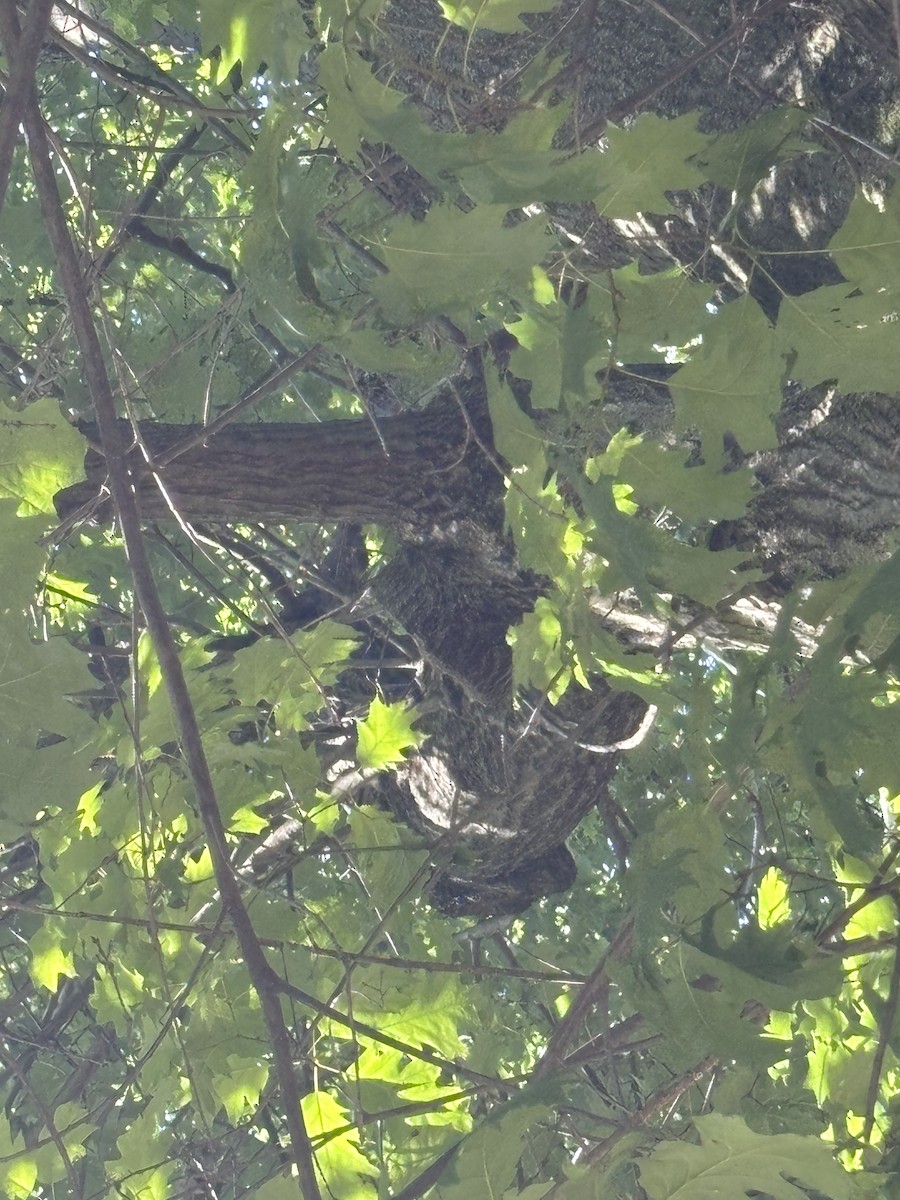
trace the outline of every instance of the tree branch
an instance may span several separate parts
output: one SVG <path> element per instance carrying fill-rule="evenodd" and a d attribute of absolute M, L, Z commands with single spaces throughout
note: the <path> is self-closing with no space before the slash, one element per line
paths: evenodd
<path fill-rule="evenodd" d="M 11 71 L 0 115 L 0 213 L 3 209 L 17 138 L 17 133 L 27 101 L 28 94 L 33 85 L 33 73 L 53 5 L 53 0 L 31 0 L 14 56 L 10 58 Z M 15 0 L 2 0 L 3 19 L 17 21 Z"/>
<path fill-rule="evenodd" d="M 82 357 L 86 381 L 91 394 L 109 473 L 109 484 L 124 539 L 136 595 L 150 632 L 179 732 L 179 738 L 208 840 L 220 896 L 234 928 L 253 985 L 259 996 L 269 1036 L 301 1191 L 306 1200 L 319 1200 L 320 1194 L 311 1147 L 301 1111 L 299 1089 L 293 1066 L 290 1043 L 274 981 L 275 976 L 258 941 L 231 868 L 225 834 L 200 733 L 179 658 L 178 649 L 161 602 L 145 546 L 111 385 L 87 297 L 85 281 L 63 212 L 34 84 L 26 92 L 23 121 L 46 231 L 52 247 Z M 18 18 L 7 3 L 3 6 L 0 32 L 10 59 L 16 53 L 19 35 Z"/>

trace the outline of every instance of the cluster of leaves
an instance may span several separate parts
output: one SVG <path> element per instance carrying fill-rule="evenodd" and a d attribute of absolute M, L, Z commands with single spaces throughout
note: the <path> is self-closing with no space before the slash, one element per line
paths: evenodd
<path fill-rule="evenodd" d="M 253 415 L 282 421 L 349 418 L 365 409 L 364 378 L 388 377 L 401 406 L 427 394 L 460 365 L 448 323 L 473 346 L 505 328 L 516 340 L 509 371 L 529 388 L 529 404 L 496 372 L 488 380 L 495 444 L 506 465 L 507 515 L 520 562 L 553 584 L 511 636 L 517 685 L 556 699 L 600 673 L 658 707 L 657 727 L 619 772 L 611 824 L 586 823 L 576 844 L 581 879 L 571 898 L 535 907 L 502 935 L 468 937 L 421 899 L 429 858 L 409 831 L 341 786 L 392 766 L 419 742 L 415 711 L 385 689 L 342 717 L 330 708 L 363 635 L 329 618 L 222 656 L 209 639 L 266 623 L 272 612 L 247 563 L 200 531 L 146 531 L 163 603 L 175 631 L 234 869 L 257 940 L 277 976 L 320 1191 L 328 1196 L 632 1196 L 890 1193 L 896 1136 L 898 957 L 894 831 L 899 801 L 896 700 L 898 563 L 893 560 L 788 597 L 764 646 L 732 651 L 679 650 L 673 596 L 712 610 L 758 579 L 737 551 L 710 552 L 697 532 L 746 510 L 753 477 L 728 451 L 772 448 L 783 381 L 863 392 L 894 389 L 899 193 L 857 198 L 828 249 L 845 282 L 784 299 L 774 322 L 749 293 L 728 301 L 685 271 L 594 270 L 563 245 L 549 216 L 555 202 L 586 202 L 610 220 L 670 211 L 672 192 L 711 184 L 732 194 L 734 215 L 776 163 L 810 151 L 804 111 L 782 109 L 728 136 L 699 132 L 696 118 L 641 117 L 580 154 L 562 148 L 568 105 L 546 103 L 557 65 L 542 54 L 523 73 L 509 119 L 438 131 L 373 62 L 392 62 L 382 3 L 220 3 L 120 3 L 97 22 L 59 34 L 64 54 L 39 66 L 40 103 L 66 169 L 68 217 L 95 272 L 86 278 L 126 415 L 180 422 L 213 420 L 252 392 L 271 364 L 301 357 L 318 368 L 261 401 Z M 83 524 L 51 535 L 54 493 L 80 476 L 83 439 L 60 413 L 86 415 L 90 404 L 24 156 L 17 162 L 2 215 L 3 563 L 0 766 L 3 906 L 0 1185 L 7 1196 L 295 1196 L 273 1047 L 258 983 L 237 951 L 159 658 L 141 622 L 119 533 Z M 669 362 L 678 435 L 662 443 L 605 427 L 603 384 L 613 371 Z M 627 653 L 598 620 L 597 596 L 621 592 L 668 623 L 655 654 Z M 467 30 L 513 34 L 545 0 L 441 1 L 444 17 Z M 332 532 L 283 527 L 234 533 L 305 570 L 325 558 Z M 371 560 L 390 552 L 382 531 L 368 531 Z M 339 763 L 314 749 L 333 733 Z M 737 216 L 718 236 L 740 239 Z"/>

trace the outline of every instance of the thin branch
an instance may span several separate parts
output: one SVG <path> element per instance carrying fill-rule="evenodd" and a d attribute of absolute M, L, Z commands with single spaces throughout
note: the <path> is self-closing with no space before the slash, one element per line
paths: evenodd
<path fill-rule="evenodd" d="M 623 959 L 630 953 L 633 943 L 633 917 L 627 917 L 595 969 L 554 1032 L 533 1074 L 536 1079 L 547 1076 L 563 1064 L 572 1045 L 578 1036 L 588 1013 L 605 995 L 609 988 L 608 963 Z"/>
<path fill-rule="evenodd" d="M 627 1118 L 617 1130 L 595 1146 L 581 1158 L 580 1165 L 589 1166 L 602 1160 L 628 1134 L 645 1126 L 656 1116 L 673 1108 L 683 1095 L 708 1075 L 718 1069 L 721 1060 L 714 1056 L 709 1056 L 669 1085 L 656 1093 L 636 1112 Z M 550 1200 L 556 1190 L 552 1188 L 541 1200 Z"/>
<path fill-rule="evenodd" d="M 266 1023 L 300 1185 L 305 1200 L 321 1200 L 310 1142 L 303 1118 L 290 1043 L 274 982 L 275 976 L 260 945 L 230 865 L 226 839 L 214 787 L 174 637 L 167 620 L 148 557 L 118 421 L 115 400 L 88 300 L 86 283 L 65 218 L 34 86 L 27 94 L 23 120 L 46 232 L 51 244 L 83 362 L 85 377 L 94 406 L 109 473 L 109 486 L 117 512 L 135 588 L 156 652 L 178 729 L 181 746 L 207 837 L 223 906 L 231 920 Z M 11 59 L 18 41 L 18 18 L 4 7 L 1 33 Z"/>
<path fill-rule="evenodd" d="M 276 975 L 276 987 L 288 996 L 314 1011 L 320 1019 L 328 1019 L 350 1030 L 357 1036 L 366 1037 L 377 1043 L 399 1051 L 403 1054 L 423 1061 L 442 1070 L 469 1080 L 480 1087 L 489 1087 L 496 1091 L 505 1091 L 518 1086 L 523 1080 L 517 1076 L 506 1078 L 492 1077 L 473 1071 L 461 1064 L 447 1059 L 425 1046 L 420 1048 L 393 1037 L 385 1032 L 347 1015 L 332 1006 L 320 1001 L 314 996 Z"/>
<path fill-rule="evenodd" d="M 16 1077 L 35 1105 L 65 1168 L 73 1196 L 76 1196 L 74 1167 L 64 1141 L 55 1123 L 53 1109 L 47 1105 L 41 1096 L 34 1088 L 33 1081 L 19 1062 L 6 1052 L 5 1048 L 0 1043 L 0 1059 L 7 1067 L 11 1074 Z"/>
<path fill-rule="evenodd" d="M 564 970 L 552 971 L 538 971 L 514 966 L 506 967 L 464 962 L 444 962 L 436 960 L 421 960 L 345 951 L 285 939 L 259 938 L 261 946 L 275 950 L 300 946 L 314 956 L 328 958 L 355 965 L 370 965 L 403 971 L 420 970 L 424 972 L 482 976 L 503 979 L 513 978 L 538 983 L 562 983 L 574 986 L 583 986 L 587 978 Z M 149 929 L 152 923 L 148 918 L 91 912 L 27 902 L 16 898 L 0 900 L 0 919 L 7 912 L 21 912 L 39 916 L 60 917 L 90 923 Z M 219 932 L 215 926 L 188 922 L 173 922 L 154 918 L 152 925 L 161 930 L 186 933 L 205 941 Z M 0 1005 L 0 1021 L 3 1021 L 3 1009 Z"/>
<path fill-rule="evenodd" d="M 197 111 L 202 106 L 195 96 L 183 84 L 137 47 L 120 36 L 110 27 L 82 9 L 76 8 L 62 0 L 58 0 L 57 7 L 64 13 L 95 33 L 100 40 L 116 47 L 124 57 L 132 59 L 141 69 L 159 77 L 159 85 L 172 94 L 181 98 Z M 249 154 L 251 149 L 234 131 L 229 121 L 216 117 L 211 117 L 208 122 L 226 141 L 245 154 Z M 60 34 L 62 48 L 69 50 L 71 43 Z M 245 115 L 242 110 L 233 115 Z"/>
<path fill-rule="evenodd" d="M 564 983 L 580 987 L 586 983 L 586 977 L 563 971 L 539 971 L 522 968 L 517 965 L 507 967 L 461 962 L 448 963 L 430 960 L 417 960 L 328 949 L 311 945 L 306 947 L 315 956 L 334 958 L 357 965 L 374 965 L 405 970 L 420 970 L 430 973 L 442 973 L 469 974 L 487 977 L 520 979 L 540 983 Z"/>
<path fill-rule="evenodd" d="M 301 354 L 293 356 L 289 361 L 266 376 L 247 393 L 208 424 L 167 450 L 165 454 L 154 460 L 154 468 L 161 469 L 176 458 L 198 445 L 202 444 L 220 430 L 224 428 L 268 396 L 281 389 L 296 375 L 312 366 L 322 354 L 322 345 L 316 344 Z"/>
<path fill-rule="evenodd" d="M 443 1173 L 444 1169 L 454 1158 L 459 1147 L 459 1141 L 445 1151 L 436 1159 L 418 1176 L 398 1192 L 394 1192 L 392 1200 L 420 1200 L 434 1185 Z"/>
<path fill-rule="evenodd" d="M 877 1046 L 873 1058 L 866 1098 L 864 1125 L 862 1139 L 865 1143 L 870 1143 L 875 1121 L 875 1112 L 886 1053 L 891 1043 L 900 995 L 900 949 L 895 949 L 888 995 L 880 1020 Z"/>
<path fill-rule="evenodd" d="M 117 68 L 95 53 L 91 53 L 74 43 L 61 32 L 50 27 L 50 35 L 53 41 L 70 56 L 106 82 L 155 103 L 162 109 L 173 108 L 215 123 L 257 118 L 263 115 L 263 110 L 245 108 L 238 109 L 209 107 L 180 86 L 176 87 L 169 82 L 141 81 L 128 72 Z M 245 152 L 250 153 L 248 147 L 237 138 L 237 143 Z"/>
<path fill-rule="evenodd" d="M 177 166 L 194 147 L 206 128 L 205 123 L 190 127 L 175 144 L 162 155 L 152 176 L 131 211 L 124 213 L 121 226 L 108 243 L 94 265 L 96 275 L 102 275 L 133 233 L 130 227 L 132 221 L 147 216 L 151 207 L 160 197 L 171 180 Z"/>
<path fill-rule="evenodd" d="M 896 890 L 898 879 L 892 876 L 888 881 L 888 874 L 900 855 L 900 840 L 885 857 L 867 884 L 850 884 L 842 885 L 863 892 L 858 898 L 847 905 L 816 936 L 816 941 L 819 946 L 826 947 L 845 927 L 856 914 L 877 899 Z"/>

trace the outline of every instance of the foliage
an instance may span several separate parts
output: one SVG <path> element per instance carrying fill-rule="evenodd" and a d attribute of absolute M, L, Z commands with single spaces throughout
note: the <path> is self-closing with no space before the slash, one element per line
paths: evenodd
<path fill-rule="evenodd" d="M 655 728 L 624 757 L 605 816 L 585 821 L 573 844 L 580 880 L 569 896 L 544 900 L 503 929 L 473 930 L 429 906 L 426 883 L 439 855 L 371 800 L 365 786 L 423 745 L 427 714 L 408 701 L 413 656 L 387 663 L 405 635 L 385 614 L 374 668 L 371 611 L 342 608 L 285 632 L 274 609 L 277 587 L 318 570 L 340 546 L 336 528 L 235 526 L 229 533 L 147 525 L 144 534 L 205 749 L 228 856 L 257 944 L 274 977 L 320 1193 L 341 1200 L 380 1196 L 629 1197 L 894 1194 L 898 1130 L 897 753 L 896 558 L 777 597 L 766 638 L 734 647 L 691 641 L 689 612 L 720 613 L 765 577 L 740 548 L 712 551 L 708 531 L 747 512 L 756 487 L 748 456 L 774 447 L 784 382 L 856 392 L 896 390 L 898 191 L 861 192 L 824 249 L 844 278 L 766 306 L 749 285 L 740 296 L 685 266 L 597 268 L 565 239 L 560 201 L 625 224 L 674 211 L 676 192 L 725 188 L 732 204 L 716 235 L 765 275 L 764 255 L 745 239 L 740 215 L 777 165 L 814 152 L 809 112 L 785 107 L 731 132 L 711 132 L 692 114 L 621 119 L 579 154 L 568 133 L 572 110 L 546 46 L 523 67 L 514 111 L 441 126 L 401 90 L 407 69 L 382 3 L 115 2 L 82 29 L 97 61 L 60 33 L 35 70 L 41 107 L 64 167 L 63 200 L 123 417 L 209 423 L 291 359 L 305 354 L 311 370 L 258 400 L 252 420 L 380 419 L 364 380 L 383 375 L 402 409 L 437 390 L 462 364 L 460 348 L 514 336 L 507 375 L 488 362 L 488 403 L 517 561 L 548 581 L 534 608 L 509 634 L 518 695 L 556 703 L 605 679 L 658 707 Z M 0 423 L 3 563 L 0 766 L 3 909 L 0 1187 L 8 1197 L 299 1195 L 266 987 L 236 942 L 208 823 L 189 774 L 163 656 L 146 631 L 119 528 L 81 521 L 54 528 L 53 494 L 78 479 L 91 398 L 22 146 L 0 217 L 4 418 Z M 675 426 L 658 437 L 612 426 L 605 393 L 616 371 L 655 381 L 666 370 Z M 474 59 L 480 33 L 516 35 L 546 0 L 439 4 Z M 624 645 L 600 619 L 607 597 L 627 596 L 661 631 L 653 648 Z M 369 568 L 391 557 L 391 533 L 365 530 Z"/>

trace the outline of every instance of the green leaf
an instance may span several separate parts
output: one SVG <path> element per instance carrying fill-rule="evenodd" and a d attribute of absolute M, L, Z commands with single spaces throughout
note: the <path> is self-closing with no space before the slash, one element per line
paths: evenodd
<path fill-rule="evenodd" d="M 344 161 L 352 162 L 356 158 L 363 140 L 384 141 L 406 154 L 412 151 L 410 162 L 417 165 L 416 147 L 427 146 L 436 135 L 430 133 L 421 116 L 403 93 L 388 87 L 373 76 L 371 64 L 342 43 L 334 43 L 323 50 L 318 58 L 320 83 L 328 94 L 325 128 Z"/>
<path fill-rule="evenodd" d="M 692 159 L 707 146 L 708 136 L 697 132 L 697 113 L 689 113 L 673 119 L 664 119 L 651 114 L 642 114 L 627 129 L 609 125 L 607 129 L 608 181 L 595 199 L 598 210 L 606 217 L 632 217 L 641 212 L 665 213 L 671 211 L 671 205 L 666 195 L 667 191 L 696 188 L 702 181 L 703 173 Z"/>
<path fill-rule="evenodd" d="M 744 511 L 753 493 L 754 477 L 750 469 L 728 470 L 705 464 L 688 465 L 685 449 L 670 449 L 648 440 L 628 449 L 623 457 L 620 477 L 632 485 L 641 504 L 650 509 L 670 508 L 678 517 L 690 523 L 713 519 L 738 518 Z"/>
<path fill-rule="evenodd" d="M 71 950 L 65 949 L 61 941 L 61 931 L 59 923 L 47 920 L 30 941 L 29 948 L 31 959 L 30 970 L 32 978 L 37 985 L 52 993 L 56 991 L 61 977 L 75 978 L 77 974 Z"/>
<path fill-rule="evenodd" d="M 279 1175 L 269 1180 L 253 1192 L 253 1200 L 297 1200 L 297 1181 L 289 1173 Z"/>
<path fill-rule="evenodd" d="M 547 597 L 539 597 L 532 612 L 525 614 L 522 620 L 508 635 L 512 646 L 513 676 L 518 687 L 536 687 L 545 694 L 560 677 L 564 667 L 562 639 L 562 627 L 558 612 Z"/>
<path fill-rule="evenodd" d="M 718 903 L 727 885 L 726 862 L 722 823 L 712 812 L 692 806 L 676 808 L 660 814 L 651 830 L 637 841 L 633 868 L 626 885 L 635 902 L 639 920 L 657 924 L 662 906 L 671 904 L 682 922 L 687 925 L 696 922 Z"/>
<path fill-rule="evenodd" d="M 546 467 L 546 449 L 545 440 L 538 424 L 522 410 L 507 382 L 494 377 L 488 380 L 488 401 L 495 447 L 512 468 L 523 467 L 542 474 Z"/>
<path fill-rule="evenodd" d="M 886 269 L 888 263 L 896 264 L 900 255 L 900 189 L 895 186 L 877 204 L 862 191 L 857 193 L 844 222 L 829 242 L 830 252 L 847 282 L 869 292 L 886 290 L 896 297 L 898 286 L 896 272 Z"/>
<path fill-rule="evenodd" d="M 488 300 L 522 288 L 531 277 L 533 265 L 542 260 L 552 241 L 540 216 L 511 225 L 505 225 L 506 206 L 483 205 L 467 213 L 450 205 L 433 206 L 424 220 L 398 219 L 377 251 L 388 268 L 388 275 L 373 279 L 370 288 L 393 323 L 413 322 L 437 315 L 473 314 Z"/>
<path fill-rule="evenodd" d="M 748 295 L 725 305 L 706 322 L 702 332 L 703 342 L 691 355 L 690 361 L 679 369 L 670 380 L 670 388 L 675 399 L 677 426 L 680 433 L 694 428 L 699 431 L 704 456 L 709 464 L 718 466 L 722 460 L 723 442 L 727 433 L 733 435 L 745 452 L 770 448 L 777 443 L 773 417 L 781 405 L 783 363 L 778 350 L 782 343 L 755 301 Z"/>
<path fill-rule="evenodd" d="M 117 1139 L 118 1158 L 110 1165 L 110 1173 L 125 1195 L 136 1200 L 165 1200 L 169 1194 L 168 1180 L 178 1166 L 174 1158 L 166 1158 L 174 1136 L 165 1123 L 165 1103 L 172 1098 L 169 1094 L 170 1088 L 159 1088 L 151 1100 Z"/>
<path fill-rule="evenodd" d="M 331 45 L 320 56 L 320 80 L 329 92 L 326 129 L 345 159 L 354 159 L 363 139 L 390 144 L 424 177 L 441 190 L 449 191 L 454 180 L 476 203 L 521 206 L 538 201 L 588 200 L 595 195 L 605 179 L 604 159 L 593 146 L 578 154 L 566 154 L 554 146 L 554 140 L 567 115 L 569 106 L 533 107 L 513 115 L 502 130 L 478 129 L 463 133 L 441 133 L 430 127 L 404 94 L 385 85 L 373 75 L 371 63 L 342 45 Z"/>
<path fill-rule="evenodd" d="M 221 52 L 215 83 L 223 83 L 236 63 L 241 63 L 245 81 L 255 74 L 262 63 L 267 65 L 269 73 L 276 79 L 289 80 L 295 76 L 297 63 L 302 55 L 313 45 L 301 13 L 291 0 L 200 0 L 200 24 L 204 49 L 208 53 L 218 44 Z"/>
<path fill-rule="evenodd" d="M 444 1176 L 439 1179 L 435 1194 L 441 1200 L 470 1200 L 474 1196 L 492 1197 L 501 1195 L 511 1181 L 519 1161 L 526 1149 L 529 1136 L 536 1124 L 550 1116 L 550 1109 L 544 1106 L 514 1101 L 480 1123 L 478 1127 L 461 1142 Z"/>
<path fill-rule="evenodd" d="M 562 500 L 555 476 L 551 476 L 545 485 L 540 484 L 541 474 L 534 470 L 515 472 L 507 492 L 506 503 L 507 522 L 513 533 L 521 565 L 553 578 L 558 583 L 576 570 L 576 563 L 586 539 L 580 533 L 578 521 Z"/>
<path fill-rule="evenodd" d="M 431 1046 L 444 1056 L 453 1059 L 461 1053 L 460 1026 L 469 1016 L 470 1011 L 467 995 L 458 980 L 446 974 L 413 972 L 374 966 L 355 975 L 361 993 L 354 999 L 353 1008 L 363 1019 L 373 1018 L 402 1041 L 418 1047 Z M 432 1086 L 436 1078 L 431 1067 L 427 1069 L 427 1077 Z M 377 1003 L 367 1002 L 365 996 L 377 997 Z"/>
<path fill-rule="evenodd" d="M 270 300 L 291 313 L 291 301 L 298 291 L 304 299 L 332 314 L 320 291 L 317 271 L 325 276 L 335 257 L 323 229 L 323 211 L 335 200 L 337 163 L 319 156 L 310 160 L 297 153 L 295 142 L 297 125 L 305 119 L 299 99 L 271 105 L 251 158 L 242 171 L 242 178 L 253 191 L 253 214 L 245 229 L 241 244 L 241 264 L 257 294 Z M 335 331 L 342 329 L 342 321 L 332 316 Z M 272 295 L 273 277 L 279 284 Z"/>
<path fill-rule="evenodd" d="M 569 111 L 568 104 L 551 108 L 537 107 L 515 114 L 500 131 L 477 129 L 470 133 L 432 135 L 427 142 L 420 142 L 420 153 L 415 155 L 425 176 L 437 180 L 455 178 L 469 197 L 480 204 L 524 205 L 537 202 L 588 200 L 596 195 L 606 176 L 604 159 L 593 146 L 577 154 L 565 154 L 553 145 L 554 140 Z"/>
<path fill-rule="evenodd" d="M 522 14 L 547 12 L 555 8 L 556 0 L 439 0 L 442 13 L 447 20 L 474 32 L 478 29 L 490 30 L 501 33 L 519 33 L 529 27 L 519 19 Z"/>
<path fill-rule="evenodd" d="M 93 681 L 86 671 L 86 656 L 78 652 L 60 636 L 54 636 L 44 643 L 32 641 L 27 635 L 24 619 L 17 612 L 0 616 L 0 632 L 4 638 L 0 668 L 0 735 L 33 749 L 42 731 L 68 737 L 83 734 L 91 727 L 85 712 L 66 699 L 66 692 L 75 694 L 89 687 Z"/>
<path fill-rule="evenodd" d="M 769 113 L 735 131 L 716 135 L 698 156 L 705 173 L 714 182 L 735 192 L 741 197 L 748 197 L 756 185 L 765 178 L 774 164 L 798 153 L 810 153 L 815 148 L 801 137 L 810 120 L 810 114 L 802 109 L 786 107 Z"/>
<path fill-rule="evenodd" d="M 900 792 L 900 767 L 893 749 L 900 727 L 900 706 L 886 691 L 884 682 L 875 672 L 859 670 L 849 672 L 835 653 L 835 647 L 824 644 L 817 653 L 797 692 L 789 697 L 771 695 L 766 737 L 787 756 L 781 761 L 790 762 L 791 755 L 807 776 L 809 784 L 826 804 L 836 783 L 839 789 L 833 798 L 839 804 L 846 804 L 841 786 L 862 774 L 869 792 L 873 794 L 883 785 L 893 794 Z"/>
<path fill-rule="evenodd" d="M 371 703 L 366 718 L 357 720 L 357 755 L 361 766 L 380 770 L 402 761 L 407 750 L 419 744 L 422 737 L 411 729 L 417 718 L 416 711 L 402 703 L 386 704 L 377 697 Z"/>
<path fill-rule="evenodd" d="M 71 424 L 62 417 L 58 403 L 47 396 L 16 413 L 0 407 L 0 495 L 14 498 L 19 502 L 18 513 L 23 516 L 41 512 L 54 513 L 53 496 L 83 476 L 84 440 Z"/>
<path fill-rule="evenodd" d="M 226 1074 L 218 1074 L 214 1076 L 212 1087 L 215 1094 L 224 1106 L 228 1118 L 234 1125 L 247 1114 L 256 1110 L 260 1096 L 268 1076 L 268 1066 L 255 1059 L 248 1059 L 236 1054 L 229 1054 L 226 1059 L 228 1070 Z"/>
<path fill-rule="evenodd" d="M 561 403 L 575 407 L 598 398 L 601 390 L 596 374 L 611 364 L 611 344 L 612 328 L 608 293 L 595 286 L 573 303 L 553 297 L 551 302 L 524 312 L 505 326 L 520 344 L 510 358 L 510 368 L 513 374 L 532 381 L 531 404 L 535 409 L 557 409 Z"/>
<path fill-rule="evenodd" d="M 14 269 L 4 272 L 5 287 L 10 287 L 12 294 L 12 306 L 17 318 L 21 319 L 31 307 L 29 296 L 29 277 L 36 267 L 47 270 L 50 251 L 50 245 L 42 222 L 40 206 L 34 203 L 33 193 L 30 198 L 26 191 L 10 188 L 0 218 L 0 240 L 7 260 Z"/>
<path fill-rule="evenodd" d="M 897 328 L 898 302 L 897 292 L 886 287 L 862 293 L 853 284 L 838 284 L 820 288 L 797 297 L 784 297 L 775 334 L 777 347 L 788 363 L 788 375 L 811 386 L 827 380 L 836 381 L 844 392 L 894 392 L 896 383 L 896 358 L 893 348 L 893 336 Z"/>
<path fill-rule="evenodd" d="M 4 1116 L 0 1116 L 0 1187 L 9 1200 L 28 1200 L 33 1194 L 38 1175 L 38 1169 L 35 1151 L 29 1152 L 25 1145 L 24 1137 L 18 1133 L 13 1136 L 8 1119 Z"/>
<path fill-rule="evenodd" d="M 595 486 L 575 475 L 578 489 L 587 513 L 596 525 L 589 538 L 596 552 L 609 563 L 610 571 L 604 578 L 604 585 L 611 590 L 620 587 L 634 587 L 644 604 L 655 606 L 659 592 L 693 597 L 702 603 L 713 606 L 747 580 L 748 574 L 737 575 L 737 569 L 746 557 L 739 552 L 725 551 L 713 552 L 676 541 L 671 535 L 642 520 L 623 514 L 616 505 L 612 486 L 607 477 L 602 477 Z"/>
<path fill-rule="evenodd" d="M 641 274 L 637 262 L 613 272 L 615 331 L 614 349 L 617 360 L 626 363 L 651 362 L 668 351 L 686 346 L 708 323 L 713 290 L 710 286 L 692 281 L 678 268 L 649 275 Z"/>
<path fill-rule="evenodd" d="M 4 634 L 4 641 L 17 634 L 13 631 L 24 627 L 24 614 L 34 603 L 39 577 L 45 566 L 48 553 L 38 542 L 47 531 L 47 518 L 39 516 L 27 517 L 16 516 L 16 503 L 8 499 L 0 499 L 0 563 L 16 563 L 16 571 L 5 571 L 0 599 L 0 619 L 11 622 Z"/>
<path fill-rule="evenodd" d="M 867 1045 L 864 1037 L 856 1036 L 849 1043 L 814 1034 L 814 1045 L 808 1057 L 808 1069 L 807 1081 L 820 1105 L 826 1108 L 839 1096 L 841 1105 L 852 1112 L 860 1113 L 865 1111 L 875 1055 L 874 1043 Z M 825 1019 L 820 1019 L 815 1032 L 823 1032 L 827 1026 Z M 840 1012 L 835 1007 L 834 1015 L 840 1022 Z M 818 1016 L 824 1018 L 820 1008 Z"/>
<path fill-rule="evenodd" d="M 91 1123 L 86 1109 L 76 1102 L 71 1101 L 58 1105 L 53 1114 L 53 1123 L 60 1135 L 70 1164 L 77 1162 L 86 1154 L 86 1148 L 83 1143 L 97 1131 L 97 1126 Z M 53 1181 L 53 1175 L 46 1167 L 47 1160 L 52 1159 L 56 1168 L 56 1178 L 61 1181 L 70 1175 L 70 1167 L 63 1159 L 57 1146 L 45 1144 L 51 1140 L 47 1137 L 48 1127 L 46 1123 L 41 1130 L 40 1141 L 46 1143 L 39 1149 L 37 1157 L 39 1174 L 43 1181 L 48 1183 Z"/>
<path fill-rule="evenodd" d="M 819 1138 L 784 1134 L 765 1136 L 753 1132 L 740 1118 L 710 1114 L 693 1120 L 700 1137 L 700 1145 L 671 1141 L 658 1145 L 640 1165 L 641 1183 L 651 1200 L 746 1200 L 747 1192 L 760 1192 L 779 1200 L 805 1200 L 811 1189 L 832 1200 L 850 1200 L 852 1178 L 835 1162 L 831 1149 Z"/>
<path fill-rule="evenodd" d="M 350 1112 L 325 1091 L 316 1091 L 303 1097 L 301 1103 L 304 1122 L 315 1147 L 315 1163 L 324 1183 L 323 1194 L 338 1200 L 375 1200 L 377 1192 L 367 1181 L 378 1176 L 379 1172 L 359 1150 L 359 1136 L 354 1128 Z"/>
<path fill-rule="evenodd" d="M 775 928 L 790 920 L 791 912 L 789 882 L 776 867 L 770 867 L 761 880 L 757 888 L 757 920 L 760 928 L 764 930 Z"/>
<path fill-rule="evenodd" d="M 411 882 L 419 876 L 427 855 L 425 849 L 409 849 L 414 840 L 407 830 L 387 814 L 369 805 L 361 805 L 352 809 L 349 820 L 353 841 L 357 847 L 356 860 L 371 900 L 380 907 L 389 908 L 406 892 Z"/>
<path fill-rule="evenodd" d="M 298 730 L 306 728 L 309 713 L 321 706 L 322 688 L 333 684 L 358 641 L 358 635 L 344 626 L 329 620 L 318 622 L 314 630 L 295 633 L 287 642 L 279 638 L 260 640 L 240 653 L 233 669 L 233 681 L 240 698 L 251 708 L 264 700 L 275 709 L 279 728 Z"/>

